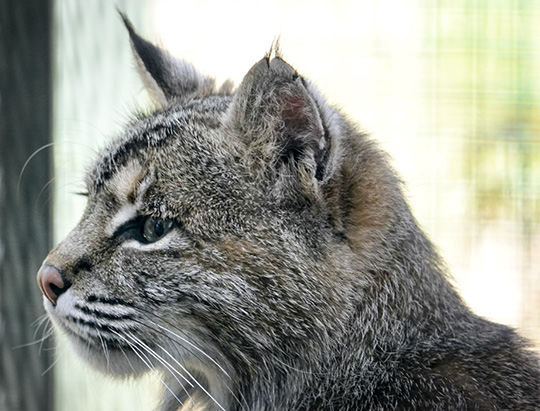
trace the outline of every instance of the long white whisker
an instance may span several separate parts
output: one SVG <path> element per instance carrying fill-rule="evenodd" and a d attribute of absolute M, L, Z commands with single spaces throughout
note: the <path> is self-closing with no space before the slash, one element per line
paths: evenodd
<path fill-rule="evenodd" d="M 47 314 L 44 314 L 40 316 L 30 324 L 33 328 L 34 326 L 38 328 L 46 321 L 50 319 L 49 318 Z"/>
<path fill-rule="evenodd" d="M 80 188 L 80 182 L 69 182 L 64 184 L 60 185 L 55 188 L 55 192 L 61 192 L 65 191 L 65 189 L 71 186 L 79 186 Z M 42 203 L 40 204 L 43 210 L 52 199 L 55 193 L 51 190 L 44 199 Z M 40 195 L 42 195 L 41 191 L 40 193 L 36 199 L 36 203 L 34 207 L 34 209 L 36 209 L 38 204 L 37 202 L 39 199 Z M 58 180 L 60 176 L 55 176 L 54 179 Z"/>
<path fill-rule="evenodd" d="M 157 323 L 151 320 L 151 324 L 134 319 L 133 321 L 136 322 L 141 325 L 150 329 L 154 332 L 158 333 L 165 338 L 169 339 L 173 342 L 178 344 L 179 342 L 169 335 L 168 335 L 162 331 L 161 331 L 155 327 Z M 196 353 L 189 349 L 189 347 L 186 347 L 182 345 L 182 346 L 186 351 L 190 352 L 193 356 L 197 358 L 202 362 L 202 360 Z M 163 319 L 156 315 L 155 316 L 157 317 L 163 320 Z M 145 312 L 147 311 L 141 309 L 141 311 Z M 168 324 L 172 326 L 173 325 L 168 323 Z M 147 312 L 147 313 L 152 314 L 148 312 Z"/>
<path fill-rule="evenodd" d="M 43 349 L 43 343 L 44 343 L 46 339 L 50 338 L 54 333 L 54 327 L 51 321 L 49 321 L 46 327 L 43 332 L 39 347 L 40 354 Z"/>
<path fill-rule="evenodd" d="M 46 324 L 49 319 L 47 315 L 43 315 L 31 324 L 36 327 L 36 331 L 35 329 L 33 336 L 34 341 L 27 343 L 19 345 L 13 347 L 13 349 L 18 349 L 38 344 L 40 344 L 40 352 L 41 350 L 41 346 L 45 340 L 51 336 L 52 332 L 52 327 L 48 329 L 45 327 L 41 338 L 37 339 L 36 340 L 36 336 L 43 324 Z"/>
<path fill-rule="evenodd" d="M 47 314 L 45 314 L 41 316 L 30 325 L 36 327 L 33 336 L 35 339 L 40 329 L 43 325 L 49 323 L 50 325 L 50 319 Z M 45 326 L 44 331 L 48 328 Z"/>
<path fill-rule="evenodd" d="M 125 351 L 122 347 L 123 346 L 118 346 L 118 348 L 122 353 L 126 359 L 126 360 L 134 374 L 136 373 L 136 369 L 135 368 L 131 362 L 130 358 L 129 357 Z M 131 345 L 130 346 L 131 348 Z"/>
<path fill-rule="evenodd" d="M 152 324 L 170 333 L 171 333 L 182 341 L 188 343 L 189 346 L 194 348 L 208 358 L 226 374 L 230 378 L 229 374 L 214 360 L 202 350 L 184 338 L 173 332 L 165 328 L 154 322 Z M 177 361 L 175 357 L 170 354 L 163 346 L 159 345 L 157 346 L 164 352 L 185 372 L 193 379 L 196 383 L 209 397 L 213 399 L 212 397 L 185 368 L 182 364 Z M 235 400 L 241 405 L 242 401 L 238 398 L 230 387 L 226 383 L 225 386 Z M 155 329 L 153 327 L 145 323 L 139 322 L 140 324 L 150 328 Z M 161 334 L 173 341 L 173 342 L 178 343 L 173 339 L 163 334 Z M 242 406 L 242 409 L 245 409 L 245 406 Z M 245 402 L 245 398 L 243 402 Z"/>
<path fill-rule="evenodd" d="M 38 194 L 34 202 L 34 210 L 37 210 L 38 204 L 38 202 L 40 198 L 47 188 L 55 181 L 57 177 L 55 176 L 56 177 L 52 177 L 42 188 Z"/>
<path fill-rule="evenodd" d="M 58 345 L 56 347 L 55 354 L 55 358 L 54 360 L 49 367 L 42 372 L 41 376 L 43 376 L 52 369 L 53 369 L 56 364 L 58 363 L 62 356 L 58 354 Z"/>
<path fill-rule="evenodd" d="M 223 410 L 225 410 L 219 403 L 197 380 L 188 370 L 184 367 L 166 350 L 161 346 L 159 344 L 155 344 L 172 358 L 181 368 L 187 375 L 193 379 L 193 380 L 202 391 L 207 394 L 209 398 L 213 400 L 215 404 Z"/>
<path fill-rule="evenodd" d="M 110 358 L 108 349 L 106 343 L 103 339 L 99 331 L 97 335 L 99 339 L 106 359 L 107 365 L 107 369 L 109 369 L 110 363 Z"/>
<path fill-rule="evenodd" d="M 22 178 L 23 174 L 31 160 L 38 154 L 42 151 L 53 146 L 60 144 L 64 144 L 69 143 L 74 144 L 85 147 L 89 149 L 95 154 L 98 154 L 97 150 L 93 147 L 87 144 L 85 144 L 79 141 L 69 140 L 63 140 L 61 141 L 57 141 L 46 144 L 42 146 L 33 152 L 28 158 L 21 169 L 18 179 L 17 184 L 17 188 L 16 192 L 18 198 L 20 190 L 20 185 Z M 49 181 L 47 185 L 51 182 Z M 39 194 L 38 197 L 39 199 Z"/>
<path fill-rule="evenodd" d="M 24 172 L 29 163 L 37 154 L 46 149 L 56 144 L 56 142 L 52 142 L 45 145 L 39 148 L 32 153 L 26 161 L 23 166 L 19 175 L 17 185 L 17 197 L 19 196 L 20 186 L 21 179 Z"/>
<path fill-rule="evenodd" d="M 172 375 L 176 374 L 180 376 L 186 383 L 193 387 L 193 384 L 183 375 L 169 363 L 153 350 L 145 344 L 138 338 L 127 332 L 126 335 L 136 342 L 135 343 L 141 346 L 165 367 L 169 371 L 170 371 Z M 175 377 L 178 383 L 183 387 L 183 384 Z"/>
<path fill-rule="evenodd" d="M 183 403 L 175 394 L 168 385 L 155 370 L 147 356 L 141 351 L 141 349 L 135 346 L 128 340 L 122 335 L 118 333 L 113 331 L 117 336 L 124 340 L 137 356 L 158 379 L 165 388 L 166 390 L 170 392 L 175 399 L 183 406 Z M 142 357 L 145 356 L 146 360 Z"/>
<path fill-rule="evenodd" d="M 184 385 L 178 378 L 176 375 L 180 376 L 190 387 L 195 387 L 188 379 L 169 363 L 147 345 L 143 343 L 140 339 L 129 333 L 125 334 L 132 339 L 137 344 L 145 350 L 161 363 L 165 368 L 173 377 L 182 389 L 186 394 L 188 398 L 192 399 L 191 395 Z"/>
<path fill-rule="evenodd" d="M 19 345 L 12 347 L 13 350 L 31 346 L 38 344 L 42 344 L 46 339 L 50 337 L 51 333 L 46 333 L 48 334 L 43 336 L 43 337 L 31 342 Z"/>
<path fill-rule="evenodd" d="M 51 364 L 49 367 L 42 372 L 41 376 L 43 376 L 52 369 L 53 369 L 55 365 L 59 362 L 60 358 L 61 357 L 57 357 Z"/>
<path fill-rule="evenodd" d="M 38 344 L 40 344 L 40 352 L 41 350 L 41 346 L 45 340 L 49 338 L 52 334 L 52 329 L 49 329 L 46 334 L 45 334 L 40 338 L 34 341 L 27 343 L 19 345 L 13 347 L 13 349 L 18 349 L 31 346 Z"/>
<path fill-rule="evenodd" d="M 231 378 L 230 376 L 221 365 L 205 352 L 201 349 L 189 341 L 185 338 L 170 330 L 164 327 L 159 324 L 154 322 L 154 326 L 155 325 L 161 329 L 173 335 L 177 338 L 184 342 L 202 354 L 207 358 L 214 364 L 229 378 Z"/>

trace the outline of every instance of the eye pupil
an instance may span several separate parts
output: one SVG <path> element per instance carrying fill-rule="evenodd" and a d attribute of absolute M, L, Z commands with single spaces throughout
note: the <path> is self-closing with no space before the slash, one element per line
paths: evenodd
<path fill-rule="evenodd" d="M 154 217 L 148 217 L 144 220 L 143 231 L 142 233 L 145 240 L 150 243 L 157 241 L 168 233 L 171 229 L 173 225 L 172 221 Z"/>
<path fill-rule="evenodd" d="M 165 228 L 162 220 L 157 220 L 154 227 L 154 233 L 158 238 L 163 236 L 165 232 Z"/>

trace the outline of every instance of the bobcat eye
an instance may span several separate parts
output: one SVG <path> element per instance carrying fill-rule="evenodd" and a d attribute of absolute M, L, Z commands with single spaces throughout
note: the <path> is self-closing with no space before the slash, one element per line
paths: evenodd
<path fill-rule="evenodd" d="M 157 217 L 140 215 L 117 228 L 112 237 L 122 241 L 131 240 L 135 240 L 143 244 L 153 243 L 159 240 L 172 230 L 174 226 L 174 221 Z"/>
<path fill-rule="evenodd" d="M 150 243 L 157 241 L 167 234 L 171 229 L 173 225 L 172 221 L 154 217 L 147 217 L 144 221 L 143 226 L 142 234 L 145 240 Z"/>

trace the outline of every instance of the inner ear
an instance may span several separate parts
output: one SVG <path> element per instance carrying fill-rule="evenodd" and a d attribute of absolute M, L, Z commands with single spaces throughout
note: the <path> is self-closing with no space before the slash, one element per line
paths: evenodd
<path fill-rule="evenodd" d="M 280 119 L 281 117 L 282 133 L 281 138 L 282 146 L 280 160 L 287 163 L 292 160 L 296 163 L 300 162 L 303 158 L 310 157 L 315 161 L 316 168 L 314 171 L 315 176 L 320 182 L 324 173 L 324 165 L 322 161 L 326 160 L 328 151 L 325 139 L 324 125 L 321 120 L 316 104 L 306 92 L 305 94 L 303 89 L 298 89 L 296 93 L 286 93 L 282 98 Z"/>
<path fill-rule="evenodd" d="M 310 111 L 305 97 L 302 97 L 298 95 L 286 95 L 283 99 L 281 116 L 287 129 L 298 130 L 307 129 L 308 127 L 310 115 L 314 114 L 309 112 Z"/>

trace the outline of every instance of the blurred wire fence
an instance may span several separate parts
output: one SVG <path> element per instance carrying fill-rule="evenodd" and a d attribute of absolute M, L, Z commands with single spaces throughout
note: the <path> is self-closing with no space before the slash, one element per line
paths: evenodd
<path fill-rule="evenodd" d="M 463 2 L 437 2 L 426 8 L 426 55 L 428 60 L 425 66 L 426 85 L 425 90 L 427 123 L 426 138 L 435 139 L 433 156 L 437 161 L 445 157 L 446 167 L 434 166 L 435 180 L 434 196 L 441 213 L 431 223 L 444 239 L 444 248 L 453 249 L 452 265 L 467 300 L 482 314 L 519 327 L 522 333 L 540 343 L 540 24 L 540 1 L 479 1 Z M 455 208 L 462 209 L 456 225 L 444 216 L 453 216 Z M 455 195 L 458 184 L 460 195 Z"/>

